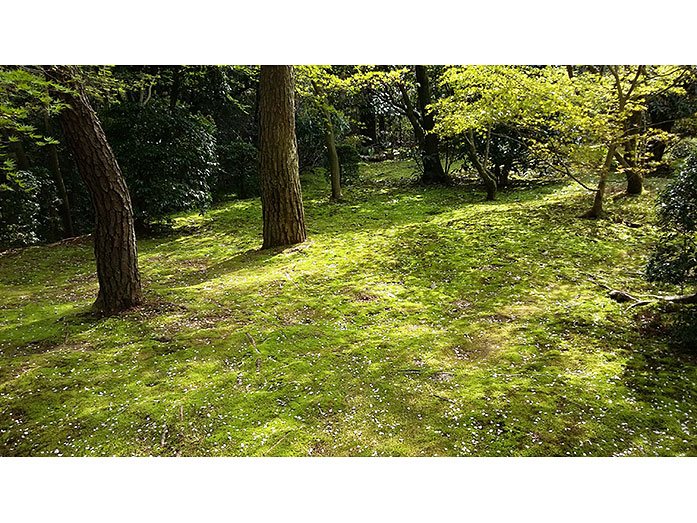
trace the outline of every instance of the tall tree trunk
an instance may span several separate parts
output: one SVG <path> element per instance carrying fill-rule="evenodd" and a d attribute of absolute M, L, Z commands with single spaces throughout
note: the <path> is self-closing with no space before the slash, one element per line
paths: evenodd
<path fill-rule="evenodd" d="M 81 86 L 74 79 L 74 71 L 68 67 L 53 67 L 49 73 L 52 78 L 72 88 L 75 94 L 58 91 L 54 94 L 69 106 L 60 113 L 60 121 L 70 149 L 82 178 L 88 189 L 95 212 L 94 249 L 100 290 L 93 307 L 104 314 L 112 314 L 142 303 L 142 294 L 131 200 L 124 178 L 106 138 L 100 122 Z"/>
<path fill-rule="evenodd" d="M 581 217 L 585 218 L 596 219 L 602 216 L 603 212 L 603 204 L 604 196 L 609 176 L 616 147 L 614 145 L 610 145 L 603 165 L 601 169 L 598 187 L 595 194 L 592 208 Z"/>
<path fill-rule="evenodd" d="M 59 159 L 58 150 L 55 144 L 47 144 L 47 150 L 50 170 L 59 198 L 59 202 L 60 212 L 63 229 L 63 238 L 69 238 L 75 236 L 71 214 L 70 204 L 68 195 L 61 172 Z M 44 114 L 44 124 L 47 135 L 51 135 L 52 131 L 49 117 L 47 111 Z"/>
<path fill-rule="evenodd" d="M 435 125 L 434 120 L 433 113 L 428 107 L 432 102 L 431 95 L 430 82 L 426 66 L 420 65 L 415 66 L 416 71 L 417 89 L 417 98 L 419 111 L 422 121 L 421 125 L 424 133 L 422 148 L 422 158 L 424 170 L 422 178 L 422 182 L 427 184 L 444 183 L 449 183 L 449 178 L 445 173 L 440 160 L 439 143 L 439 138 L 433 131 Z"/>
<path fill-rule="evenodd" d="M 295 128 L 294 91 L 294 75 L 292 66 L 262 66 L 260 71 L 259 98 L 260 177 L 263 220 L 263 248 L 268 248 L 299 243 L 306 239 L 306 233 L 299 175 L 298 155 Z"/>

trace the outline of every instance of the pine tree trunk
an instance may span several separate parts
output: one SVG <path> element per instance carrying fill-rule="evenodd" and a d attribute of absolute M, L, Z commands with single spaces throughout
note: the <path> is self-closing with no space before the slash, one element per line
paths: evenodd
<path fill-rule="evenodd" d="M 97 311 L 107 314 L 113 314 L 138 304 L 142 301 L 141 281 L 138 267 L 137 250 L 131 201 L 126 183 L 97 116 L 82 89 L 73 79 L 73 71 L 67 67 L 55 67 L 50 70 L 51 77 L 75 90 L 75 94 L 56 92 L 57 96 L 69 106 L 60 113 L 60 121 L 70 149 L 81 177 L 88 189 L 95 212 L 94 248 L 99 284 L 99 291 L 94 307 Z"/>
<path fill-rule="evenodd" d="M 432 102 L 431 95 L 430 82 L 426 66 L 418 65 L 416 67 L 417 91 L 417 96 L 419 112 L 422 116 L 422 126 L 424 133 L 424 137 L 422 145 L 422 159 L 424 170 L 422 177 L 422 182 L 427 184 L 448 183 L 449 179 L 445 173 L 440 159 L 439 144 L 439 139 L 437 135 L 432 132 L 435 126 L 433 114 L 428 107 Z"/>
<path fill-rule="evenodd" d="M 295 130 L 294 95 L 294 76 L 292 66 L 261 66 L 259 92 L 259 112 L 260 174 L 263 223 L 263 248 L 268 248 L 299 243 L 306 239 L 306 233 L 300 183 L 297 146 Z"/>

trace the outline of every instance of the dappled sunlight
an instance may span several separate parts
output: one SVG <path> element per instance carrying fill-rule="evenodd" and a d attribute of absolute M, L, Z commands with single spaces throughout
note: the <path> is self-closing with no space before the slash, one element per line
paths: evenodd
<path fill-rule="evenodd" d="M 418 189 L 399 181 L 412 175 L 408 167 L 398 164 L 364 166 L 366 174 L 387 172 L 381 184 L 345 189 L 346 201 L 338 205 L 325 200 L 326 185 L 315 181 L 305 197 L 310 236 L 303 245 L 261 251 L 260 206 L 257 200 L 230 201 L 204 214 L 184 213 L 175 217 L 173 233 L 139 240 L 140 262 L 147 289 L 146 304 L 116 317 L 100 319 L 87 314 L 96 290 L 91 252 L 87 246 L 29 249 L 0 262 L 0 285 L 7 290 L 0 327 L 0 440 L 5 455 L 412 455 L 669 455 L 695 453 L 692 408 L 697 382 L 695 362 L 684 360 L 682 369 L 660 357 L 665 342 L 640 336 L 631 312 L 607 298 L 595 279 L 611 285 L 645 288 L 639 274 L 643 261 L 632 255 L 652 242 L 655 232 L 650 220 L 641 229 L 610 220 L 601 224 L 576 219 L 586 204 L 586 194 L 575 186 L 560 184 L 503 193 L 497 202 L 480 202 L 480 196 L 453 188 Z M 649 213 L 649 202 L 620 202 L 643 220 Z"/>

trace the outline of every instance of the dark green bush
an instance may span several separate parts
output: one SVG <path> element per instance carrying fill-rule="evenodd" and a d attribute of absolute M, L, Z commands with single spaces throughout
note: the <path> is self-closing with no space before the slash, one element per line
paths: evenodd
<path fill-rule="evenodd" d="M 240 141 L 218 146 L 220 166 L 215 188 L 216 195 L 222 195 L 235 192 L 238 198 L 246 198 L 255 197 L 260 194 L 258 171 L 258 149 L 250 143 Z"/>
<path fill-rule="evenodd" d="M 188 209 L 198 209 L 202 211 L 210 205 L 212 199 L 210 186 L 218 167 L 215 138 L 215 126 L 210 120 L 178 106 L 172 110 L 164 103 L 153 102 L 145 106 L 134 103 L 126 103 L 108 109 L 102 117 L 106 133 L 126 178 L 132 199 L 136 220 L 141 226 L 164 221 L 169 213 Z"/>
<path fill-rule="evenodd" d="M 649 280 L 682 285 L 697 283 L 697 154 L 693 153 L 684 163 L 675 180 L 659 197 L 658 219 L 664 230 L 659 242 L 649 259 L 646 272 Z"/>
<path fill-rule="evenodd" d="M 337 146 L 337 153 L 339 157 L 340 166 L 341 182 L 342 185 L 349 185 L 358 181 L 359 165 L 361 158 L 357 147 L 350 143 L 346 143 Z"/>
<path fill-rule="evenodd" d="M 41 181 L 30 171 L 18 171 L 13 173 L 11 178 L 4 183 L 0 185 L 0 249 L 30 245 L 41 241 L 38 232 L 40 228 L 40 199 Z"/>
<path fill-rule="evenodd" d="M 296 135 L 298 148 L 299 166 L 301 172 L 305 172 L 324 165 L 326 160 L 326 152 L 324 124 L 323 116 L 313 105 L 300 99 L 298 102 L 298 108 L 296 112 Z"/>

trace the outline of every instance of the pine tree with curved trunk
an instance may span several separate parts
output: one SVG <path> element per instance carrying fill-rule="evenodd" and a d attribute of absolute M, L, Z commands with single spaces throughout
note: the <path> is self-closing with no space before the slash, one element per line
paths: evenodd
<path fill-rule="evenodd" d="M 94 246 L 99 284 L 99 292 L 93 307 L 100 313 L 113 314 L 139 304 L 142 300 L 141 282 L 138 264 L 132 205 L 126 183 L 97 116 L 80 84 L 76 80 L 76 71 L 69 67 L 58 66 L 49 69 L 48 74 L 51 79 L 70 88 L 70 92 L 56 89 L 55 96 L 68 105 L 60 114 L 60 121 L 67 143 L 78 169 L 80 176 L 87 187 L 95 212 Z"/>
<path fill-rule="evenodd" d="M 263 248 L 269 248 L 300 243 L 306 240 L 306 232 L 299 174 L 299 168 L 295 124 L 294 89 L 294 74 L 292 66 L 277 65 L 261 66 L 259 85 L 259 144 L 261 195 L 263 220 Z"/>

